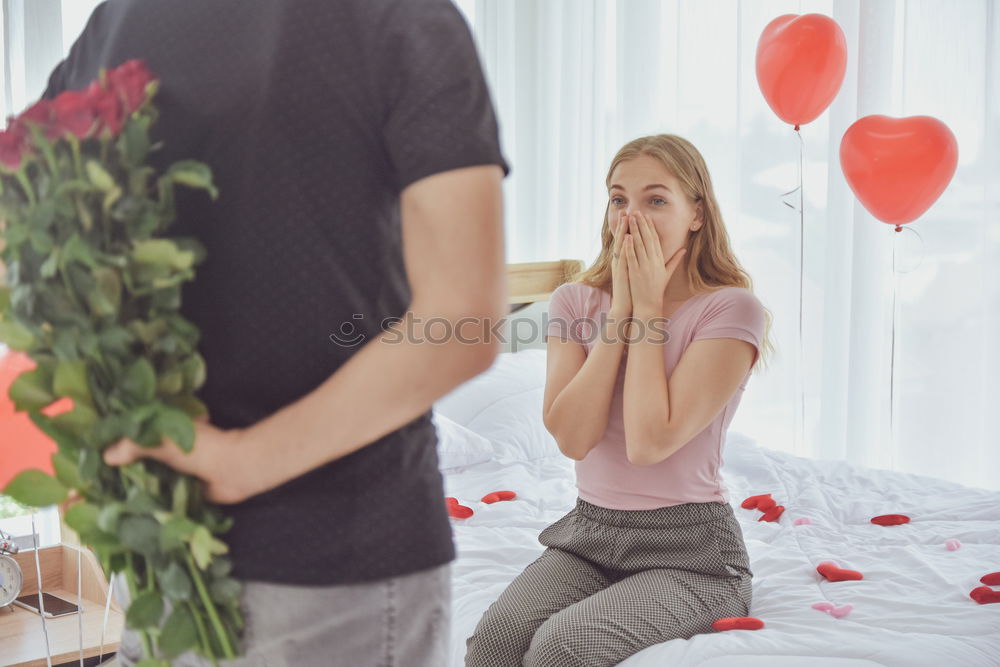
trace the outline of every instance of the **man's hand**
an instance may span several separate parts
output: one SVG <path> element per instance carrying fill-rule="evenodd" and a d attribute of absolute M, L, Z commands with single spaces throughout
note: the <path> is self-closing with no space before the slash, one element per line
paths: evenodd
<path fill-rule="evenodd" d="M 240 451 L 239 441 L 244 433 L 242 429 L 224 430 L 213 427 L 205 416 L 195 421 L 195 440 L 193 450 L 189 453 L 184 452 L 171 440 L 165 438 L 165 444 L 157 447 L 143 447 L 128 439 L 123 439 L 107 448 L 104 453 L 104 460 L 107 465 L 114 466 L 126 465 L 142 458 L 149 458 L 159 461 L 180 472 L 198 477 L 204 482 L 207 498 L 214 503 L 227 504 L 239 502 L 255 494 L 248 490 L 246 480 L 241 478 L 241 471 L 245 469 L 239 464 L 248 453 Z"/>

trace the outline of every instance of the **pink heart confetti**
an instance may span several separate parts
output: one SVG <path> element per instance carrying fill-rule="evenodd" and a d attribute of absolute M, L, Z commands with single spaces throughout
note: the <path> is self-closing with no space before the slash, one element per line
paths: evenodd
<path fill-rule="evenodd" d="M 950 551 L 954 551 L 960 548 L 961 544 L 958 539 L 951 538 L 953 539 L 948 539 L 945 543 L 945 547 Z"/>
<path fill-rule="evenodd" d="M 827 601 L 822 601 L 811 605 L 812 608 L 825 612 L 836 618 L 842 618 L 848 615 L 854 607 L 848 603 L 839 607 Z"/>
<path fill-rule="evenodd" d="M 840 607 L 834 607 L 830 609 L 828 613 L 836 618 L 842 618 L 847 616 L 852 610 L 853 606 L 849 604 L 846 604 Z"/>
<path fill-rule="evenodd" d="M 793 525 L 798 526 L 796 525 L 813 524 L 812 520 L 808 517 L 800 517 L 794 520 Z"/>

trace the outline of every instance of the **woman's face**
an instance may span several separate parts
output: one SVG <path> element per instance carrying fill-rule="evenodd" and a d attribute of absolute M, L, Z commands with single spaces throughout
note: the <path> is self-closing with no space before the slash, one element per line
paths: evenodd
<path fill-rule="evenodd" d="M 651 221 L 659 237 L 663 258 L 668 259 L 680 248 L 686 245 L 688 234 L 702 225 L 697 208 L 684 194 L 677 179 L 669 173 L 660 161 L 647 155 L 641 155 L 618 164 L 612 173 L 609 191 L 608 222 L 612 229 L 621 215 L 631 215 L 638 212 Z"/>

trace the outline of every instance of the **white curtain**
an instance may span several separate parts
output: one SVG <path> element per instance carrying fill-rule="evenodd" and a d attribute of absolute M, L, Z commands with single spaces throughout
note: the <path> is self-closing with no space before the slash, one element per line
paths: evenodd
<path fill-rule="evenodd" d="M 757 438 L 765 446 L 802 455 L 945 478 L 968 485 L 1000 490 L 1000 437 L 992 418 L 1000 401 L 1000 57 L 1000 6 L 993 0 L 818 0 L 814 1 L 584 0 L 456 0 L 472 27 L 499 114 L 501 138 L 513 171 L 505 183 L 508 262 L 597 257 L 606 169 L 618 147 L 636 136 L 666 132 L 688 137 L 705 155 L 737 255 L 754 279 L 756 293 L 774 315 L 773 336 L 780 351 L 768 370 L 752 379 L 731 428 Z M 959 166 L 950 186 L 934 206 L 900 234 L 874 218 L 852 197 L 837 160 L 841 136 L 853 121 L 868 114 L 936 116 L 950 127 L 959 141 Z M 799 213 L 783 204 L 781 195 L 798 185 L 799 142 L 793 130 L 772 113 L 758 89 L 755 72 L 756 42 L 765 25 L 778 15 L 816 13 L 833 17 L 844 30 L 849 48 L 848 72 L 840 92 L 827 113 L 802 128 L 805 158 L 803 363 L 799 366 Z M 895 414 L 889 428 L 894 288 L 896 293 L 894 388 Z M 804 392 L 804 438 L 799 436 L 800 391 Z M 798 206 L 798 193 L 785 199 Z"/>
<path fill-rule="evenodd" d="M 732 428 L 757 438 L 765 446 L 804 455 L 945 478 L 968 485 L 1000 490 L 1000 438 L 992 421 L 1000 396 L 1000 73 L 1000 8 L 995 0 L 822 0 L 811 1 L 667 0 L 455 0 L 470 21 L 498 111 L 503 147 L 513 169 L 505 183 L 508 262 L 596 257 L 607 166 L 619 146 L 639 135 L 666 132 L 688 137 L 705 155 L 737 255 L 754 279 L 757 294 L 774 315 L 773 335 L 779 351 L 767 371 L 752 378 Z M 925 215 L 898 234 L 872 217 L 853 199 L 837 160 L 841 135 L 856 118 L 877 113 L 895 116 L 932 115 L 944 121 L 958 137 L 959 167 L 949 188 Z M 805 151 L 804 307 L 801 368 L 799 357 L 799 217 L 779 196 L 798 185 L 798 137 L 769 110 L 757 87 L 754 60 L 757 38 L 768 21 L 784 13 L 831 15 L 845 31 L 849 49 L 848 72 L 838 97 L 820 118 L 802 128 Z M 4 115 L 19 111 L 41 93 L 48 72 L 69 47 L 98 0 L 3 0 Z M 893 429 L 889 428 L 894 288 L 896 297 Z M 799 439 L 800 385 L 804 396 L 804 437 Z M 896 247 L 896 274 L 892 270 L 893 243 Z"/>

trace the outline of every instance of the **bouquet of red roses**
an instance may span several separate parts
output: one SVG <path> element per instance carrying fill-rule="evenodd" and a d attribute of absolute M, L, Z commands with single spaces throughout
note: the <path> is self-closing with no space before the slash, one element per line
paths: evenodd
<path fill-rule="evenodd" d="M 71 490 L 80 498 L 66 512 L 65 520 L 96 553 L 107 575 L 123 571 L 132 597 L 125 622 L 140 633 L 145 653 L 144 667 L 160 666 L 190 648 L 211 659 L 234 657 L 240 631 L 239 584 L 231 577 L 226 545 L 217 538 L 229 528 L 229 521 L 205 499 L 197 481 L 149 459 L 114 468 L 103 463 L 102 450 L 124 438 L 152 448 L 168 438 L 187 452 L 195 445 L 193 421 L 208 412 L 194 394 L 205 380 L 205 364 L 197 349 L 199 330 L 180 314 L 181 289 L 206 253 L 195 239 L 163 236 L 175 217 L 174 188 L 178 185 L 202 189 L 217 197 L 208 166 L 194 161 L 177 161 L 161 173 L 147 163 L 152 150 L 149 130 L 158 115 L 152 101 L 159 83 L 140 60 L 104 72 L 85 90 L 64 92 L 52 101 L 41 100 L 10 121 L 0 136 L 0 262 L 7 267 L 0 285 L 0 341 L 26 353 L 37 366 L 12 382 L 8 396 L 59 448 L 53 459 L 55 478 L 31 469 L 12 480 L 3 492 L 25 505 L 42 506 L 64 502 Z M 69 397 L 73 410 L 55 415 L 46 407 Z"/>

